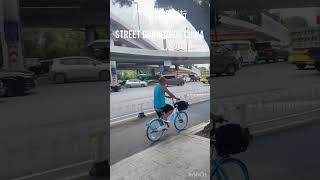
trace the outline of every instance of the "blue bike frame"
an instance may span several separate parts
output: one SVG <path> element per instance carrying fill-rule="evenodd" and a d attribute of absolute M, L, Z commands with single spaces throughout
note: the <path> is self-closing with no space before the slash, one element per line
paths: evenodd
<path fill-rule="evenodd" d="M 152 127 L 151 126 L 151 122 L 155 121 L 155 120 L 159 121 L 159 123 L 161 126 L 164 125 L 164 120 L 160 118 L 155 118 L 157 119 L 154 119 L 148 122 L 147 123 L 145 127 L 145 129 L 146 131 L 149 126 L 153 131 L 157 131 L 157 129 L 155 129 Z M 177 119 L 180 118 L 180 113 L 181 112 L 177 111 L 173 113 L 170 118 L 173 122 L 176 122 Z"/>

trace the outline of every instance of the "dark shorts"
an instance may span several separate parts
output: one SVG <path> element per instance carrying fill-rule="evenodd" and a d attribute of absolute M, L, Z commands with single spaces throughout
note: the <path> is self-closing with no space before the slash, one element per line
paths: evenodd
<path fill-rule="evenodd" d="M 164 107 L 160 108 L 160 112 L 159 110 L 156 110 L 158 117 L 161 117 L 162 115 L 162 111 L 164 113 L 168 113 L 170 111 L 174 110 L 173 106 L 172 106 L 168 104 L 167 103 Z"/>

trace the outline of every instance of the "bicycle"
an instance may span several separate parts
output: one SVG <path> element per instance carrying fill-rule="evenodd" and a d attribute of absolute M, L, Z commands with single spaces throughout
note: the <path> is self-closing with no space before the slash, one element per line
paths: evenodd
<path fill-rule="evenodd" d="M 145 127 L 146 133 L 147 138 L 151 141 L 154 142 L 161 140 L 160 139 L 163 135 L 166 130 L 166 129 L 163 128 L 166 123 L 164 119 L 161 117 L 165 114 L 164 113 L 163 111 L 160 111 L 157 118 L 155 118 L 147 122 Z M 182 110 L 179 108 L 177 102 L 179 102 L 179 100 L 175 102 L 174 102 L 173 98 L 171 98 L 174 109 L 174 111 L 171 116 L 170 118 L 174 123 L 175 128 L 179 131 L 185 130 L 187 128 L 188 124 L 188 116 L 186 112 L 184 111 L 187 109 Z"/>
<path fill-rule="evenodd" d="M 211 159 L 210 158 L 211 171 L 210 180 L 249 180 L 249 175 L 248 170 L 245 164 L 240 160 L 236 158 L 231 157 L 230 154 L 217 153 L 215 146 L 216 140 L 216 139 L 211 137 L 210 140 L 211 153 L 210 151 Z M 213 126 L 212 131 L 214 132 L 210 135 L 214 137 L 215 137 L 216 125 L 215 123 L 222 123 L 229 122 L 220 116 L 215 116 L 211 119 L 213 119 Z M 249 140 L 253 139 L 251 135 L 249 135 Z"/>

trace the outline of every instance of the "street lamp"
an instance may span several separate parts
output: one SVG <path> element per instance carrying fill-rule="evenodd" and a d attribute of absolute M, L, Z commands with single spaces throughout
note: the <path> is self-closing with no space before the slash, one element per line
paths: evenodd
<path fill-rule="evenodd" d="M 139 13 L 139 9 L 138 2 L 135 1 L 132 3 L 136 4 L 138 17 L 138 27 L 140 31 L 140 22 Z"/>
<path fill-rule="evenodd" d="M 188 37 L 186 38 L 187 44 L 187 51 L 188 53 L 188 48 L 189 50 L 188 45 Z M 188 29 L 186 26 L 186 34 Z"/>

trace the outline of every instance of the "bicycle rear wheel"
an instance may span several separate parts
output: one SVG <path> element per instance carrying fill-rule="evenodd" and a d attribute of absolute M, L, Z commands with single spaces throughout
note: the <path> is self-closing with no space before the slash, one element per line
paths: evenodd
<path fill-rule="evenodd" d="M 215 173 L 214 172 L 211 178 L 210 176 L 210 180 L 249 180 L 249 176 L 247 168 L 245 164 L 241 161 L 237 159 L 233 158 L 226 158 L 228 159 L 224 159 L 222 162 L 214 164 L 215 168 L 216 168 Z"/>
<path fill-rule="evenodd" d="M 165 123 L 160 119 L 155 119 L 151 120 L 147 125 L 146 128 L 146 135 L 149 140 L 153 142 L 158 141 L 162 136 L 164 132 L 164 130 L 160 127 Z"/>
<path fill-rule="evenodd" d="M 180 131 L 186 129 L 188 124 L 188 116 L 186 112 L 176 112 L 177 114 L 175 115 L 174 124 L 175 128 Z"/>

